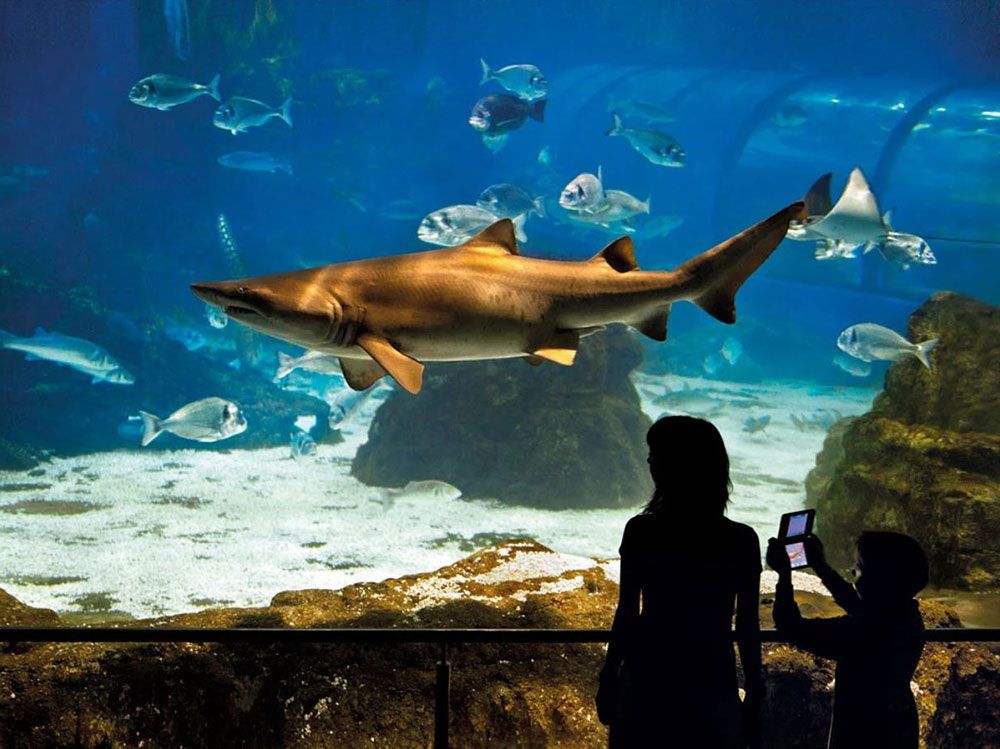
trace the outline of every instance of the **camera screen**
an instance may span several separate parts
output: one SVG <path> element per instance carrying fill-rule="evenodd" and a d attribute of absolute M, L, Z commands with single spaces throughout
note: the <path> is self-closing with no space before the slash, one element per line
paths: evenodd
<path fill-rule="evenodd" d="M 807 566 L 808 562 L 805 551 L 804 544 L 800 542 L 786 544 L 785 548 L 789 558 L 791 568 L 795 569 Z"/>
<path fill-rule="evenodd" d="M 807 534 L 809 513 L 798 513 L 790 516 L 788 524 L 787 533 L 788 538 L 789 537 Z"/>

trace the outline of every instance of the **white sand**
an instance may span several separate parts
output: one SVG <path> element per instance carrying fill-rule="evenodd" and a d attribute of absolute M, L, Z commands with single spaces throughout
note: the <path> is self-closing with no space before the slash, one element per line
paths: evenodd
<path fill-rule="evenodd" d="M 349 475 L 350 460 L 364 439 L 376 402 L 371 402 L 347 442 L 334 446 L 319 445 L 317 457 L 291 461 L 287 448 L 247 451 L 192 451 L 151 452 L 138 449 L 52 460 L 40 476 L 0 471 L 0 484 L 47 483 L 50 487 L 0 493 L 0 509 L 22 501 L 51 500 L 98 503 L 98 510 L 60 515 L 0 511 L 0 585 L 25 603 L 67 611 L 83 610 L 82 597 L 97 593 L 112 597 L 112 607 L 140 617 L 176 613 L 213 605 L 260 606 L 281 590 L 338 587 L 364 580 L 378 580 L 442 567 L 472 552 L 459 548 L 459 540 L 479 533 L 522 534 L 567 555 L 615 558 L 623 525 L 636 510 L 548 511 L 503 506 L 493 502 L 456 500 L 428 502 L 400 499 L 388 510 L 378 500 L 380 490 L 360 484 Z M 821 430 L 802 431 L 793 426 L 787 414 L 837 408 L 846 416 L 868 410 L 874 390 L 816 389 L 816 385 L 770 382 L 755 386 L 672 376 L 643 387 L 678 389 L 682 383 L 711 389 L 729 407 L 710 417 L 721 429 L 731 455 L 735 488 L 730 517 L 754 526 L 763 541 L 775 531 L 780 514 L 804 506 L 803 481 L 826 434 Z M 745 418 L 765 414 L 773 420 L 763 433 L 751 435 L 741 431 Z M 664 410 L 646 400 L 644 407 L 654 419 Z M 39 584 L 55 577 L 83 578 L 77 581 Z"/>

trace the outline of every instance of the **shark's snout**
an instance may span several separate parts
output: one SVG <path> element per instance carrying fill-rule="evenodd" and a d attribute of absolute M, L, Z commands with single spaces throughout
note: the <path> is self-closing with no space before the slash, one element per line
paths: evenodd
<path fill-rule="evenodd" d="M 197 283 L 192 283 L 190 287 L 193 293 L 200 299 L 206 303 L 215 306 L 223 306 L 219 296 L 219 284 L 211 283 L 199 282 Z"/>

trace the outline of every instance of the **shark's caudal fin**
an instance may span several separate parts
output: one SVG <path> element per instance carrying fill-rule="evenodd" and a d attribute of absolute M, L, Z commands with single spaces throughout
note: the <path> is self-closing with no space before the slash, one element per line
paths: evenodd
<path fill-rule="evenodd" d="M 146 446 L 154 440 L 162 431 L 162 422 L 157 416 L 140 410 L 139 413 L 143 423 L 143 429 L 141 441 L 141 446 Z"/>
<path fill-rule="evenodd" d="M 798 201 L 709 250 L 679 266 L 674 273 L 684 276 L 691 287 L 689 299 L 717 319 L 726 323 L 732 323 L 736 321 L 735 294 L 743 283 L 769 256 L 783 239 L 792 220 L 803 220 L 807 215 L 804 201 Z"/>
<path fill-rule="evenodd" d="M 830 192 L 830 184 L 833 173 L 829 172 L 819 177 L 809 190 L 804 199 L 808 216 L 823 216 L 830 212 L 832 208 L 832 200 Z"/>

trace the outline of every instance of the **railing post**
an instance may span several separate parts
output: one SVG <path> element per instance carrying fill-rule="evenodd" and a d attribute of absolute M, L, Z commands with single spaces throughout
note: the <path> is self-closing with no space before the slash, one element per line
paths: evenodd
<path fill-rule="evenodd" d="M 448 749 L 448 735 L 450 706 L 449 702 L 450 688 L 450 665 L 447 659 L 448 655 L 448 646 L 447 641 L 441 642 L 440 658 L 437 664 L 436 673 L 434 749 Z"/>

